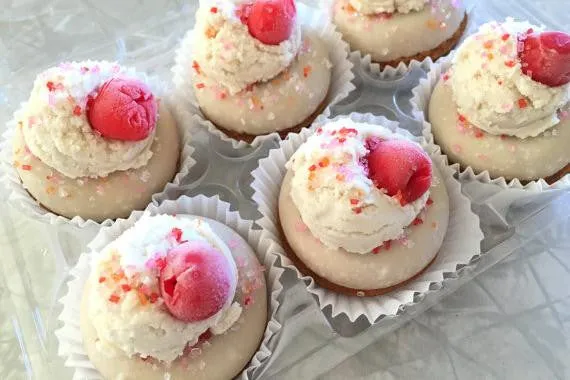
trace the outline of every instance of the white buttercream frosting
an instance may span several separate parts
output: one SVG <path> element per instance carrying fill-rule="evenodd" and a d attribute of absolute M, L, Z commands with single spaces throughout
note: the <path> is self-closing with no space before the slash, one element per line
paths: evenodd
<path fill-rule="evenodd" d="M 411 224 L 425 206 L 429 196 L 429 191 L 413 202 L 403 206 L 397 198 L 388 196 L 385 192 L 377 188 L 368 176 L 362 161 L 369 152 L 366 144 L 367 138 L 374 137 L 385 139 L 406 139 L 406 137 L 392 132 L 385 127 L 354 122 L 349 119 L 342 119 L 323 126 L 298 149 L 287 164 L 287 168 L 293 172 L 290 195 L 304 222 L 314 236 L 327 246 L 334 249 L 342 248 L 348 251 L 362 254 L 369 253 L 387 241 L 397 239 L 403 236 L 405 228 Z"/>
<path fill-rule="evenodd" d="M 16 120 L 20 123 L 25 142 L 32 154 L 38 157 L 41 161 L 69 178 L 88 177 L 104 177 L 115 171 L 133 169 L 144 166 L 152 156 L 151 146 L 154 138 L 154 131 L 142 141 L 121 141 L 104 138 L 96 131 L 92 129 L 87 117 L 86 108 L 89 95 L 93 95 L 103 83 L 114 77 L 137 79 L 146 83 L 146 77 L 132 69 L 122 67 L 115 63 L 103 61 L 85 61 L 81 62 L 62 63 L 43 72 L 37 76 L 29 99 L 15 115 Z"/>
<path fill-rule="evenodd" d="M 92 285 L 88 303 L 88 316 L 98 335 L 98 349 L 111 355 L 119 351 L 129 356 L 150 357 L 168 363 L 182 355 L 185 349 L 197 343 L 199 336 L 209 330 L 214 334 L 222 334 L 238 320 L 241 314 L 241 305 L 233 301 L 237 285 L 238 275 L 237 267 L 227 246 L 212 230 L 205 221 L 198 219 L 179 218 L 167 215 L 152 216 L 145 214 L 137 223 L 98 253 L 94 261 L 91 281 Z M 226 303 L 218 313 L 203 321 L 188 323 L 174 318 L 167 310 L 160 295 L 159 284 L 159 260 L 165 257 L 168 251 L 179 244 L 172 230 L 176 228 L 182 230 L 180 239 L 191 241 L 204 241 L 220 251 L 230 262 L 233 273 L 230 294 Z"/>
<path fill-rule="evenodd" d="M 370 14 L 389 13 L 407 13 L 422 10 L 429 0 L 350 0 L 349 3 L 360 13 L 368 15 Z"/>
<path fill-rule="evenodd" d="M 250 34 L 247 26 L 242 23 L 236 14 L 238 8 L 235 3 L 242 2 L 229 2 L 225 0 L 208 0 L 202 1 L 196 15 L 196 23 L 193 38 L 193 50 L 194 58 L 198 65 L 195 69 L 215 80 L 232 95 L 244 90 L 249 85 L 259 82 L 269 81 L 284 71 L 296 57 L 302 44 L 300 23 L 296 23 L 289 39 L 282 42 L 278 45 L 267 45 L 256 39 Z"/>
<path fill-rule="evenodd" d="M 478 32 L 468 37 L 458 50 L 453 60 L 452 68 L 448 74 L 454 97 L 458 110 L 471 124 L 492 134 L 498 135 L 502 134 L 524 138 L 538 135 L 559 123 L 557 111 L 570 101 L 570 85 L 551 87 L 535 81 L 522 72 L 522 64 L 517 56 L 522 44 L 519 39 L 530 29 L 539 32 L 544 29 L 526 22 L 518 22 L 508 18 L 504 23 L 492 22 L 482 25 Z"/>

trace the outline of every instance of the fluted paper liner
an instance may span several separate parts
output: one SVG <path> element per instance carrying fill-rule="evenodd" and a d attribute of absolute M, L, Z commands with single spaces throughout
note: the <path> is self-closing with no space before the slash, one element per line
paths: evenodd
<path fill-rule="evenodd" d="M 417 86 L 412 90 L 413 96 L 411 99 L 413 116 L 422 122 L 422 134 L 426 141 L 430 144 L 436 145 L 432 132 L 431 125 L 424 115 L 426 115 L 432 93 L 442 74 L 450 68 L 452 60 L 452 55 L 431 65 L 426 78 L 422 78 Z M 462 169 L 458 163 L 450 163 L 447 156 L 441 152 L 441 148 L 436 146 L 442 156 L 446 164 L 458 173 L 458 178 L 462 181 L 471 181 L 475 180 L 484 183 L 497 185 L 504 189 L 523 189 L 534 193 L 538 193 L 550 189 L 557 189 L 570 188 L 570 174 L 568 174 L 553 184 L 549 184 L 543 179 L 531 181 L 523 185 L 519 179 L 515 179 L 508 181 L 503 177 L 492 178 L 490 174 L 487 170 L 477 173 L 469 166 Z"/>
<path fill-rule="evenodd" d="M 204 128 L 224 141 L 231 142 L 235 149 L 260 146 L 264 141 L 276 139 L 281 140 L 280 135 L 276 132 L 257 136 L 251 143 L 231 138 L 218 128 L 204 116 L 199 107 L 191 81 L 192 59 L 192 36 L 193 30 L 189 30 L 185 35 L 175 55 L 175 64 L 172 70 L 175 89 L 175 109 L 183 118 L 192 118 L 196 127 Z M 348 45 L 342 39 L 341 35 L 327 17 L 326 13 L 303 4 L 297 2 L 298 18 L 302 25 L 307 26 L 318 32 L 328 46 L 330 54 L 330 59 L 333 65 L 330 88 L 325 100 L 326 106 L 323 112 L 325 116 L 330 116 L 330 107 L 345 98 L 355 87 L 351 82 L 354 77 L 352 71 L 353 63 L 347 59 Z"/>
<path fill-rule="evenodd" d="M 332 309 L 332 317 L 345 313 L 351 322 L 363 315 L 371 323 L 384 316 L 395 316 L 400 314 L 406 306 L 419 302 L 427 293 L 441 288 L 444 279 L 458 275 L 457 271 L 480 255 L 480 242 L 484 238 L 479 226 L 479 219 L 471 210 L 469 200 L 462 194 L 459 182 L 453 178 L 454 171 L 448 167 L 436 146 L 427 143 L 420 137 L 414 137 L 406 131 L 399 128 L 397 123 L 380 116 L 353 113 L 347 116 L 340 116 L 332 120 L 349 117 L 352 121 L 381 125 L 406 136 L 422 145 L 439 169 L 444 180 L 449 197 L 450 209 L 449 227 L 440 250 L 434 262 L 419 277 L 389 293 L 375 297 L 362 297 L 346 296 L 318 286 L 311 277 L 301 274 L 281 248 L 279 252 L 281 264 L 286 268 L 294 270 L 299 278 L 306 283 L 308 291 L 316 296 L 321 310 L 330 305 Z M 252 174 L 254 179 L 252 185 L 254 192 L 253 198 L 263 216 L 257 223 L 278 241 L 281 239 L 278 216 L 278 199 L 282 181 L 287 171 L 285 165 L 294 152 L 305 142 L 312 132 L 307 130 L 282 142 L 279 148 L 272 150 L 267 158 L 260 160 L 259 166 Z M 314 124 L 321 125 L 327 122 L 327 118 L 321 117 Z"/>
<path fill-rule="evenodd" d="M 108 219 L 100 223 L 90 219 L 84 219 L 80 216 L 76 216 L 70 219 L 47 210 L 28 193 L 21 181 L 17 171 L 13 165 L 13 155 L 12 146 L 16 127 L 16 120 L 11 120 L 7 126 L 7 130 L 2 136 L 0 143 L 0 166 L 2 170 L 2 174 L 0 180 L 7 189 L 9 201 L 28 216 L 48 224 L 59 226 L 70 226 L 81 229 L 86 228 L 104 226 L 109 226 L 113 223 L 113 219 Z M 177 124 L 181 137 L 181 151 L 179 161 L 179 169 L 172 181 L 166 184 L 162 192 L 153 194 L 152 199 L 149 203 L 155 202 L 165 196 L 168 188 L 179 186 L 195 162 L 192 156 L 194 149 L 190 144 L 191 136 L 191 129 L 189 126 L 189 120 L 185 120 L 177 115 L 170 100 L 167 96 L 165 100 L 176 119 Z"/>
<path fill-rule="evenodd" d="M 71 278 L 67 283 L 68 291 L 59 301 L 64 306 L 59 318 L 64 326 L 55 332 L 59 342 L 58 354 L 65 359 L 65 365 L 75 369 L 73 379 L 91 379 L 104 380 L 90 361 L 83 347 L 82 336 L 80 329 L 80 305 L 84 286 L 91 270 L 91 258 L 132 225 L 145 213 L 155 214 L 188 215 L 200 216 L 216 220 L 231 228 L 243 237 L 255 251 L 260 262 L 265 268 L 266 281 L 268 292 L 268 323 L 260 346 L 248 365 L 237 378 L 244 380 L 250 379 L 253 372 L 267 360 L 276 346 L 277 340 L 272 339 L 281 328 L 281 324 L 275 317 L 280 304 L 278 298 L 283 288 L 280 280 L 283 270 L 275 265 L 277 245 L 266 232 L 253 229 L 253 222 L 242 219 L 237 211 L 230 211 L 230 204 L 222 201 L 217 196 L 210 198 L 201 195 L 191 198 L 184 195 L 175 201 L 168 200 L 158 206 L 153 204 L 148 206 L 145 211 L 134 211 L 128 219 L 119 219 L 110 227 L 102 228 L 98 234 L 88 246 L 89 252 L 82 253 L 77 264 L 70 272 Z"/>

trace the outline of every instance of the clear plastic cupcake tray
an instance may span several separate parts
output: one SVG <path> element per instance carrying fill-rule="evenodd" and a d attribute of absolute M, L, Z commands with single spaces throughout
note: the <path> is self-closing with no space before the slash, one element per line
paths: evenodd
<path fill-rule="evenodd" d="M 304 283 L 291 271 L 286 271 L 282 279 L 284 288 L 277 318 L 283 326 L 274 338 L 277 342 L 272 356 L 256 374 L 256 378 L 270 378 L 294 365 L 302 366 L 306 357 L 338 339 L 351 338 L 351 346 L 356 351 L 370 344 L 370 340 L 392 331 L 429 308 L 470 280 L 514 252 L 552 223 L 570 214 L 570 194 L 567 189 L 536 190 L 506 189 L 491 183 L 482 183 L 474 179 L 460 179 L 462 191 L 472 202 L 472 210 L 479 216 L 484 237 L 481 246 L 481 255 L 473 258 L 471 263 L 448 275 L 441 286 L 424 296 L 418 295 L 412 305 L 400 307 L 396 316 L 379 318 L 372 326 L 364 317 L 351 323 L 343 313 L 333 318 L 330 308 L 320 310 L 315 299 L 307 291 Z M 244 219 L 256 220 L 261 216 L 252 200 L 251 173 L 258 165 L 258 160 L 268 155 L 269 150 L 278 146 L 277 138 L 265 141 L 255 148 L 248 147 L 237 150 L 229 142 L 198 128 L 193 135 L 194 158 L 196 162 L 177 186 L 170 186 L 155 202 L 177 198 L 182 195 L 218 196 L 232 205 Z M 381 72 L 371 64 L 368 58 L 352 53 L 356 89 L 344 100 L 332 108 L 332 117 L 352 112 L 371 113 L 401 122 L 400 126 L 419 136 L 421 132 L 422 123 L 413 117 L 410 102 L 412 90 L 425 75 L 431 61 L 413 63 L 407 72 L 402 67 Z M 52 333 L 46 334 L 44 328 L 53 331 L 57 326 L 57 317 L 61 309 L 56 300 L 63 296 L 70 269 L 76 262 L 85 245 L 97 232 L 96 227 L 70 232 L 47 225 L 40 227 L 33 224 L 33 230 L 42 230 L 47 240 L 44 245 L 54 256 L 56 270 L 50 287 L 55 289 L 47 317 L 37 316 L 36 337 L 27 344 L 41 344 L 43 358 L 54 359 L 57 348 Z M 122 45 L 110 58 L 108 52 L 115 50 L 109 46 L 76 54 L 75 59 L 100 57 L 110 59 L 115 58 L 137 66 L 138 70 L 149 70 L 169 80 L 173 58 L 172 49 L 165 51 L 161 44 L 147 46 L 146 42 L 154 29 L 158 32 L 171 20 L 178 20 L 181 15 L 167 14 L 158 25 L 149 25 L 145 35 L 136 35 L 127 41 L 131 43 L 128 55 Z M 26 341 L 21 342 L 25 368 L 32 370 L 25 348 Z M 16 334 L 22 337 L 17 317 L 13 322 Z M 34 77 L 31 69 L 29 75 L 20 74 L 27 84 Z M 302 338 L 308 333 L 314 334 L 310 344 Z M 190 19 L 194 7 L 193 3 L 185 13 Z M 52 62 L 42 62 L 41 67 L 62 59 L 54 56 Z M 21 271 L 26 264 L 15 263 Z M 178 41 L 170 41 L 169 47 L 175 46 Z M 187 28 L 191 27 L 191 19 L 185 22 Z M 22 335 L 31 336 L 29 330 Z M 26 96 L 23 90 L 20 99 Z M 30 276 L 27 269 L 24 277 Z"/>
<path fill-rule="evenodd" d="M 481 246 L 481 255 L 473 258 L 470 264 L 460 268 L 457 272 L 447 275 L 442 285 L 432 289 L 425 295 L 418 294 L 410 305 L 401 307 L 395 316 L 380 317 L 372 326 L 366 318 L 359 318 L 352 323 L 344 313 L 333 317 L 330 307 L 320 311 L 316 301 L 307 291 L 305 285 L 290 272 L 283 277 L 284 294 L 278 316 L 283 325 L 274 354 L 259 374 L 273 373 L 272 363 L 279 360 L 279 353 L 284 351 L 309 349 L 296 344 L 294 337 L 309 328 L 314 329 L 315 324 L 328 333 L 323 343 L 337 335 L 344 337 L 353 337 L 358 345 L 358 335 L 364 331 L 377 336 L 397 328 L 407 321 L 423 312 L 463 284 L 500 261 L 522 245 L 541 227 L 546 226 L 548 213 L 564 214 L 570 212 L 570 194 L 561 190 L 539 191 L 527 191 L 519 189 L 507 189 L 473 180 L 462 182 L 462 192 L 472 201 L 472 210 L 479 216 L 485 237 Z M 253 190 L 250 186 L 252 179 L 251 173 L 258 165 L 258 160 L 268 155 L 269 150 L 278 146 L 278 139 L 266 141 L 256 148 L 234 149 L 231 143 L 209 133 L 205 129 L 197 128 L 193 134 L 194 157 L 197 162 L 191 169 L 179 186 L 172 186 L 154 201 L 159 202 L 168 199 L 175 199 L 182 195 L 194 196 L 200 194 L 208 196 L 218 195 L 221 199 L 230 203 L 244 219 L 257 220 L 261 216 L 251 198 Z M 369 65 L 369 61 L 358 54 L 352 54 L 356 89 L 343 101 L 332 109 L 333 116 L 357 111 L 382 115 L 390 119 L 399 121 L 401 126 L 419 136 L 421 123 L 411 117 L 411 90 L 424 75 L 431 62 L 413 63 L 408 72 L 402 68 L 380 72 Z M 62 259 L 71 264 L 76 258 L 69 256 Z M 89 237 L 91 232 L 81 231 Z"/>

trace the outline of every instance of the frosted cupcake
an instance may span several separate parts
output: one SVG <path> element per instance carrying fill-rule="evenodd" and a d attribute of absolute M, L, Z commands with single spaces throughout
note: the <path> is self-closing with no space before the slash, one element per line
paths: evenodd
<path fill-rule="evenodd" d="M 405 137 L 381 126 L 354 122 L 349 119 L 340 119 L 319 128 L 293 155 L 287 164 L 287 172 L 281 185 L 278 210 L 287 254 L 303 274 L 310 275 L 321 286 L 347 295 L 374 296 L 385 293 L 419 275 L 435 258 L 446 234 L 449 217 L 449 199 L 441 174 L 421 146 Z"/>
<path fill-rule="evenodd" d="M 401 61 L 407 64 L 412 60 L 420 61 L 429 56 L 434 60 L 449 53 L 449 52 L 461 37 L 466 27 L 467 17 L 464 7 L 456 0 L 334 0 L 334 21 L 344 38 L 350 45 L 352 50 L 360 50 L 364 55 L 370 54 L 373 61 L 382 65 L 390 65 L 396 67 Z"/>
<path fill-rule="evenodd" d="M 132 210 L 144 208 L 150 201 L 153 194 L 162 191 L 177 171 L 181 148 L 181 138 L 175 122 L 166 105 L 160 102 L 159 94 L 153 92 L 145 75 L 111 62 L 84 61 L 64 63 L 43 72 L 37 76 L 29 99 L 14 116 L 17 123 L 13 143 L 13 162 L 23 186 L 33 198 L 49 211 L 68 218 L 77 216 L 98 222 L 128 216 Z"/>
<path fill-rule="evenodd" d="M 201 110 L 208 119 L 229 136 L 239 140 L 252 141 L 255 136 L 278 132 L 284 137 L 290 132 L 295 132 L 308 125 L 323 109 L 331 81 L 332 66 L 327 45 L 318 32 L 298 22 L 295 2 L 291 0 L 266 0 L 244 1 L 209 0 L 202 2 L 196 16 L 197 23 L 192 34 L 187 37 L 192 43 L 192 70 L 190 82 Z M 182 41 L 183 46 L 190 41 Z"/>
<path fill-rule="evenodd" d="M 504 177 L 508 180 L 515 179 L 529 181 L 545 178 L 550 184 L 569 172 L 570 153 L 567 148 L 570 143 L 570 36 L 560 32 L 546 32 L 541 28 L 527 23 L 507 19 L 504 23 L 494 22 L 483 25 L 478 32 L 466 39 L 457 52 L 450 66 L 435 86 L 429 102 L 428 118 L 435 141 L 452 162 L 458 163 L 464 168 L 470 167 L 477 173 L 487 170 L 492 178 Z"/>
<path fill-rule="evenodd" d="M 190 216 L 145 215 L 95 256 L 91 273 L 84 289 L 81 305 L 81 330 L 85 349 L 91 362 L 105 379 L 117 379 L 230 379 L 238 375 L 256 352 L 266 328 L 267 318 L 267 292 L 263 271 L 253 250 L 235 231 L 215 220 Z"/>

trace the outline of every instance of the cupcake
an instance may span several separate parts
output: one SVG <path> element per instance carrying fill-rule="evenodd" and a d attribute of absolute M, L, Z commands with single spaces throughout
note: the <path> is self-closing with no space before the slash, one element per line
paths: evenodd
<path fill-rule="evenodd" d="M 226 225 L 212 219 L 186 215 L 170 216 L 145 213 L 137 222 L 98 252 L 94 252 L 89 275 L 83 289 L 80 310 L 80 327 L 84 348 L 91 363 L 104 379 L 230 379 L 239 374 L 257 351 L 267 326 L 267 291 L 263 270 L 253 249 L 239 234 Z"/>
<path fill-rule="evenodd" d="M 356 122 L 349 119 L 339 119 L 318 128 L 297 150 L 286 164 L 287 171 L 282 182 L 279 194 L 278 211 L 286 253 L 303 274 L 311 276 L 319 286 L 347 295 L 374 296 L 386 293 L 418 276 L 434 261 L 446 234 L 450 213 L 449 198 L 442 175 L 421 146 L 407 137 L 382 126 Z"/>
<path fill-rule="evenodd" d="M 44 209 L 70 219 L 76 216 L 98 222 L 128 216 L 132 210 L 144 208 L 151 200 L 152 195 L 161 191 L 177 172 L 182 143 L 180 134 L 168 108 L 154 91 L 145 75 L 111 62 L 84 61 L 59 64 L 37 75 L 29 100 L 15 114 L 16 126 L 13 139 L 13 164 L 23 187 Z"/>
<path fill-rule="evenodd" d="M 183 47 L 188 44 L 192 45 L 190 80 L 185 82 L 183 86 L 191 86 L 202 113 L 218 128 L 234 139 L 251 142 L 257 136 L 278 132 L 283 138 L 290 132 L 295 132 L 308 125 L 324 109 L 331 82 L 332 63 L 327 43 L 318 30 L 312 28 L 308 25 L 301 25 L 294 0 L 266 0 L 244 1 L 210 0 L 202 2 L 197 12 L 195 28 L 182 43 Z"/>
<path fill-rule="evenodd" d="M 421 61 L 429 56 L 434 60 L 449 53 L 453 47 L 461 37 L 467 25 L 467 16 L 464 8 L 458 0 L 333 0 L 333 19 L 343 37 L 350 45 L 352 50 L 359 50 L 363 55 L 370 54 L 373 61 L 384 66 L 390 65 L 395 67 L 401 62 L 408 64 L 413 60 Z"/>
<path fill-rule="evenodd" d="M 465 40 L 456 53 L 450 65 L 443 65 L 441 78 L 435 85 L 429 101 L 427 116 L 435 142 L 440 146 L 451 162 L 460 164 L 462 168 L 471 168 L 476 174 L 487 170 L 492 178 L 516 179 L 526 182 L 544 178 L 551 184 L 570 171 L 570 153 L 567 148 L 570 142 L 570 35 L 559 32 L 546 32 L 541 27 L 508 19 L 504 22 L 491 22 L 482 26 L 479 31 Z"/>

